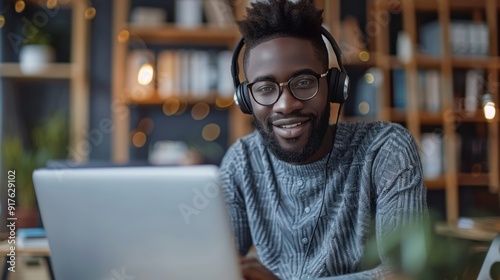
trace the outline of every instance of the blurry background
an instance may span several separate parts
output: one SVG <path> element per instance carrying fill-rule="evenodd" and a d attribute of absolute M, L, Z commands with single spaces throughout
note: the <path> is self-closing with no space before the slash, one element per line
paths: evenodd
<path fill-rule="evenodd" d="M 31 179 L 32 169 L 43 166 L 61 167 L 117 165 L 219 164 L 226 150 L 234 141 L 252 130 L 250 118 L 239 112 L 232 100 L 233 86 L 229 68 L 232 48 L 240 37 L 233 20 L 243 17 L 250 0 L 107 0 L 97 1 L 75 0 L 0 0 L 0 7 L 0 138 L 2 161 L 0 200 L 3 226 L 6 219 L 8 170 L 16 170 L 17 189 L 16 210 L 22 227 L 40 226 Z M 491 241 L 498 227 L 499 203 L 499 121 L 498 112 L 500 3 L 495 0 L 369 0 L 365 1 L 315 0 L 315 4 L 324 10 L 325 25 L 338 41 L 352 85 L 349 99 L 343 110 L 342 121 L 384 120 L 400 123 L 409 129 L 419 144 L 428 192 L 428 203 L 439 233 L 448 236 L 466 236 L 466 240 Z M 331 65 L 337 64 L 331 55 Z"/>

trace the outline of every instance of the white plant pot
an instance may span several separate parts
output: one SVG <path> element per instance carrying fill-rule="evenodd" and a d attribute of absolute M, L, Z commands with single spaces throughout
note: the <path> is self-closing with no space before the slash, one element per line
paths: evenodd
<path fill-rule="evenodd" d="M 55 53 L 54 49 L 50 46 L 44 45 L 26 45 L 21 48 L 20 53 L 20 65 L 21 71 L 25 74 L 38 74 L 42 72 L 46 69 L 49 64 L 55 61 Z"/>

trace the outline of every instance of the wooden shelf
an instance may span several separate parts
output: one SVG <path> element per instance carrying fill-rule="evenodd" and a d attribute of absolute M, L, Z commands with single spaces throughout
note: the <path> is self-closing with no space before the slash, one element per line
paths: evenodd
<path fill-rule="evenodd" d="M 402 122 L 406 122 L 407 120 L 406 115 L 406 111 L 401 109 L 391 109 L 390 112 L 390 121 L 395 122 L 401 123 Z"/>
<path fill-rule="evenodd" d="M 29 75 L 25 74 L 21 71 L 19 63 L 0 63 L 0 76 L 3 77 L 15 78 L 38 79 L 69 79 L 73 77 L 73 67 L 71 63 L 56 63 L 48 64 L 46 70 L 38 74 Z"/>
<path fill-rule="evenodd" d="M 455 116 L 455 120 L 458 122 L 474 123 L 478 123 L 482 122 L 484 123 L 495 122 L 498 118 L 491 120 L 486 119 L 485 117 L 482 109 L 477 109 L 476 112 L 471 115 L 470 114 L 464 111 L 458 112 L 456 112 Z"/>
<path fill-rule="evenodd" d="M 425 125 L 442 124 L 443 122 L 443 117 L 441 112 L 435 112 L 437 113 L 431 112 L 419 111 L 418 113 L 419 121 L 420 123 Z M 390 112 L 390 120 L 394 122 L 406 122 L 407 120 L 407 114 L 406 110 L 400 109 L 391 109 Z"/>
<path fill-rule="evenodd" d="M 459 173 L 458 176 L 458 184 L 461 186 L 487 186 L 490 184 L 489 175 L 488 173 L 478 173 L 474 174 L 470 173 Z"/>
<path fill-rule="evenodd" d="M 194 104 L 198 103 L 203 102 L 211 104 L 225 105 L 220 107 L 228 107 L 234 102 L 233 97 L 223 98 L 219 97 L 216 92 L 209 92 L 206 97 L 193 97 L 193 94 L 189 93 L 178 93 L 174 94 L 170 97 L 163 97 L 159 96 L 155 91 L 148 97 L 140 99 L 129 97 L 126 98 L 125 103 L 131 104 L 144 105 L 159 105 L 164 103 L 169 100 L 177 100 L 182 103 L 189 104 Z"/>
<path fill-rule="evenodd" d="M 419 112 L 420 123 L 423 125 L 438 125 L 443 124 L 444 120 L 442 113 L 443 112 L 427 112 L 423 111 L 425 112 Z"/>
<path fill-rule="evenodd" d="M 441 176 L 441 177 L 434 179 L 424 179 L 424 183 L 427 189 L 434 190 L 440 190 L 445 189 L 446 184 L 446 180 L 444 176 Z"/>
<path fill-rule="evenodd" d="M 499 58 L 497 57 L 487 57 L 479 56 L 475 57 L 469 56 L 471 57 L 453 57 L 452 60 L 452 66 L 456 68 L 485 68 L 494 69 L 499 67 Z"/>
<path fill-rule="evenodd" d="M 461 10 L 482 9 L 486 9 L 486 0 L 453 0 L 449 1 L 449 5 L 452 10 Z M 415 9 L 418 11 L 437 12 L 439 8 L 439 1 L 433 0 L 420 0 L 414 1 Z"/>
<path fill-rule="evenodd" d="M 240 35 L 236 27 L 220 28 L 221 27 L 202 26 L 194 28 L 183 28 L 170 24 L 164 24 L 166 25 L 150 26 L 129 25 L 128 29 L 132 40 L 135 37 L 139 37 L 140 39 L 150 43 L 157 43 L 180 44 L 187 45 L 191 44 L 204 45 L 229 45 L 232 47 L 237 41 L 239 39 Z"/>
<path fill-rule="evenodd" d="M 458 173 L 458 184 L 461 186 L 489 186 L 489 173 L 480 173 L 476 174 L 466 173 Z M 445 189 L 446 183 L 446 179 L 444 175 L 440 177 L 435 179 L 424 179 L 424 183 L 427 188 L 433 190 L 438 190 Z"/>

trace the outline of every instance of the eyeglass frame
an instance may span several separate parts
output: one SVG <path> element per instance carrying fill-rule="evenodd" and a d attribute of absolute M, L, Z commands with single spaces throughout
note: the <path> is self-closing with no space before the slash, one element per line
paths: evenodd
<path fill-rule="evenodd" d="M 266 81 L 266 79 L 262 80 L 258 80 L 254 82 L 250 83 L 249 82 L 246 86 L 253 100 L 258 104 L 262 106 L 270 106 L 275 104 L 280 98 L 283 93 L 283 86 L 287 86 L 290 92 L 295 99 L 302 101 L 307 101 L 313 99 L 317 94 L 319 90 L 319 82 L 320 78 L 326 77 L 331 69 L 328 69 L 325 73 L 321 74 L 315 73 L 316 72 L 299 73 L 292 76 L 287 82 L 283 82 L 279 83 L 276 81 L 271 80 L 267 80 L 267 81 L 272 82 L 278 85 L 279 91 L 279 93 L 275 101 L 270 104 L 263 104 L 256 100 L 256 99 L 253 92 L 252 87 L 254 84 L 259 82 Z M 310 97 L 305 99 L 298 98 L 293 91 L 289 86 L 290 82 L 294 79 L 300 76 L 301 75 L 310 75 L 314 76 L 317 80 L 318 85 L 317 86 L 316 92 Z"/>

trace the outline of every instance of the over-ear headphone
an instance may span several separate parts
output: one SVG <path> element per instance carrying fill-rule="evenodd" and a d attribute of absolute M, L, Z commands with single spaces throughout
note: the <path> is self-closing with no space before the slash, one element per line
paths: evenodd
<path fill-rule="evenodd" d="M 340 68 L 329 68 L 327 79 L 328 83 L 328 98 L 329 102 L 343 104 L 348 96 L 350 81 L 342 62 L 340 48 L 331 34 L 331 33 L 322 26 L 321 29 L 321 33 L 329 42 L 333 48 L 339 67 Z M 245 43 L 244 38 L 240 38 L 233 53 L 232 59 L 231 70 L 235 91 L 234 99 L 237 105 L 244 114 L 252 114 L 251 97 L 247 86 L 249 81 L 240 82 L 239 77 L 239 69 L 238 60 L 242 49 Z"/>

